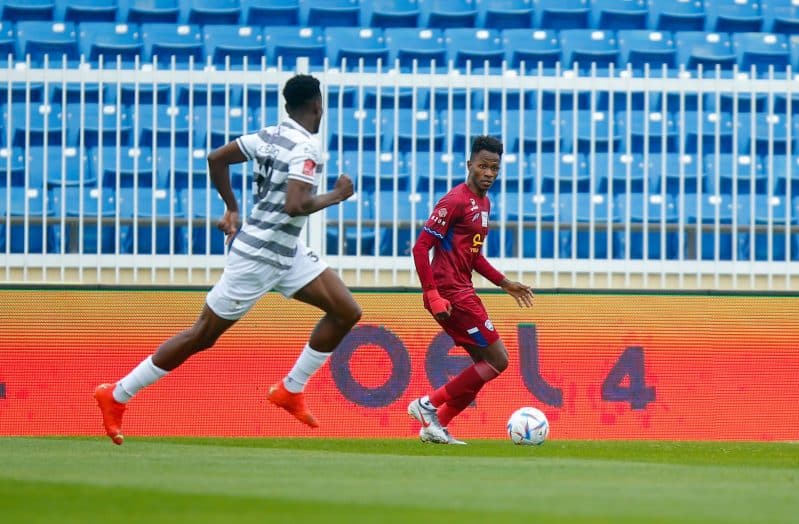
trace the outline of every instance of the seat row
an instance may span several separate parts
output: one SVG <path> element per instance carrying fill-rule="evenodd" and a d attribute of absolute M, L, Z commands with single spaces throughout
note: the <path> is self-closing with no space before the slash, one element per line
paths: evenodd
<path fill-rule="evenodd" d="M 308 57 L 311 67 L 321 67 L 326 63 L 338 67 L 375 69 L 379 61 L 386 70 L 398 63 L 402 70 L 429 69 L 435 63 L 436 67 L 481 70 L 486 65 L 492 69 L 508 68 L 535 71 L 539 64 L 548 70 L 558 64 L 567 69 L 576 65 L 586 72 L 594 63 L 598 69 L 630 67 L 639 73 L 648 65 L 653 75 L 661 68 L 733 68 L 784 71 L 786 67 L 799 68 L 799 50 L 792 35 L 758 32 L 726 32 L 639 30 L 634 29 L 610 30 L 571 29 L 558 30 L 449 28 L 443 29 L 391 28 L 260 26 L 215 25 L 209 26 L 151 23 L 139 25 L 108 22 L 75 22 L 24 21 L 19 23 L 0 22 L 0 66 L 11 56 L 17 62 L 24 62 L 29 58 L 32 66 L 43 66 L 47 57 L 49 67 L 59 67 L 64 59 L 72 66 L 82 59 L 98 66 L 102 56 L 104 67 L 115 67 L 118 58 L 124 67 L 157 61 L 160 67 L 170 67 L 173 57 L 177 67 L 186 67 L 192 60 L 198 69 L 209 63 L 218 68 L 247 66 L 255 70 L 264 63 L 268 66 L 294 67 L 298 57 Z"/>
<path fill-rule="evenodd" d="M 453 27 L 562 29 L 571 28 L 735 31 L 761 31 L 795 33 L 799 24 L 799 7 L 791 0 L 582 0 L 245 0 L 0 0 L 0 20 L 110 21 L 132 23 L 164 22 L 168 23 L 319 26 L 404 27 L 438 28 Z"/>

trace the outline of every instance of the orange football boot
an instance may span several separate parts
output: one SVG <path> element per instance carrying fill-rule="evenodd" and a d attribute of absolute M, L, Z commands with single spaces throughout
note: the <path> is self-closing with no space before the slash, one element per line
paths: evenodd
<path fill-rule="evenodd" d="M 305 406 L 303 393 L 294 393 L 287 391 L 282 380 L 270 387 L 267 398 L 271 403 L 285 410 L 305 424 L 313 428 L 320 427 L 316 419 Z"/>
<path fill-rule="evenodd" d="M 126 408 L 125 404 L 117 402 L 112 395 L 116 384 L 101 384 L 95 390 L 93 395 L 101 411 L 103 419 L 103 425 L 107 434 L 116 445 L 122 445 L 124 440 L 122 433 L 122 418 Z"/>

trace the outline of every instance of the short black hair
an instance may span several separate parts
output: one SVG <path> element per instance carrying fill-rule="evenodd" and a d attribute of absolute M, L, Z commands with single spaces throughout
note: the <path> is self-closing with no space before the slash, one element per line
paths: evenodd
<path fill-rule="evenodd" d="M 494 137 L 486 135 L 481 135 L 474 138 L 471 149 L 471 157 L 484 150 L 498 154 L 501 157 L 504 151 L 503 143 L 498 139 Z"/>
<path fill-rule="evenodd" d="M 310 75 L 298 74 L 287 81 L 283 89 L 283 95 L 286 101 L 287 108 L 291 111 L 299 109 L 315 99 L 321 97 L 320 83 L 318 79 Z"/>

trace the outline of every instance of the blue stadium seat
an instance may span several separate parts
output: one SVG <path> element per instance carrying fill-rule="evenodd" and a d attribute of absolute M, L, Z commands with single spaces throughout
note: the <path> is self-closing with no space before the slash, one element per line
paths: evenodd
<path fill-rule="evenodd" d="M 30 147 L 27 152 L 31 180 L 44 180 L 47 186 L 97 186 L 97 175 L 90 162 L 87 151 L 76 147 L 64 147 L 51 145 L 47 147 L 36 146 Z"/>
<path fill-rule="evenodd" d="M 21 222 L 26 215 L 35 221 L 45 215 L 52 216 L 52 211 L 49 206 L 45 211 L 44 202 L 44 193 L 42 188 L 34 188 L 14 187 L 8 188 L 0 186 L 0 252 L 21 253 L 42 253 L 45 249 L 49 252 L 53 252 L 54 240 L 51 234 L 52 228 L 47 232 L 48 241 L 46 245 L 43 241 L 42 226 L 37 223 L 32 223 L 27 227 Z M 6 230 L 5 217 L 7 213 L 11 217 L 12 223 L 8 232 Z M 9 244 L 6 244 L 6 234 L 10 236 Z M 11 207 L 6 207 L 8 198 Z"/>
<path fill-rule="evenodd" d="M 374 194 L 362 191 L 358 191 L 349 199 L 334 207 L 329 208 L 326 214 L 328 224 L 326 233 L 327 239 L 326 255 L 375 255 L 375 228 L 370 225 L 357 225 L 358 220 L 370 222 L 374 219 L 371 205 L 376 198 Z"/>
<path fill-rule="evenodd" d="M 704 170 L 701 160 L 696 155 L 673 153 L 654 153 L 649 156 L 648 163 L 643 166 L 649 177 L 651 192 L 661 193 L 665 188 L 665 192 L 673 196 L 677 196 L 682 193 L 694 193 L 700 191 L 706 192 L 708 188 L 702 187 L 702 179 L 699 173 Z"/>
<path fill-rule="evenodd" d="M 646 29 L 649 12 L 647 5 L 646 0 L 593 0 L 591 4 L 591 10 L 590 27 L 609 30 L 623 30 Z"/>
<path fill-rule="evenodd" d="M 78 24 L 78 41 L 80 52 L 86 60 L 97 65 L 102 55 L 104 69 L 116 67 L 118 56 L 120 62 L 126 66 L 134 65 L 137 55 L 141 61 L 144 50 L 144 45 L 138 25 L 112 22 L 87 22 Z"/>
<path fill-rule="evenodd" d="M 125 253 L 152 254 L 185 254 L 185 227 L 179 226 L 170 227 L 169 221 L 171 216 L 179 222 L 186 218 L 176 193 L 163 189 L 123 187 L 117 195 L 121 219 L 133 222 L 122 224 L 120 232 L 120 252 Z"/>
<path fill-rule="evenodd" d="M 694 2 L 682 0 L 648 0 L 649 14 L 648 28 L 661 31 L 700 31 L 704 30 L 706 13 L 702 2 Z"/>
<path fill-rule="evenodd" d="M 675 231 L 664 231 L 663 225 L 677 223 L 679 219 L 678 208 L 672 196 L 667 194 L 664 200 L 663 195 L 632 193 L 616 195 L 613 204 L 613 220 L 618 224 L 631 224 L 629 232 L 620 227 L 613 233 L 613 258 L 648 259 L 679 259 L 679 234 Z"/>
<path fill-rule="evenodd" d="M 619 112 L 617 120 L 617 127 L 619 132 L 625 140 L 629 138 L 629 142 L 621 148 L 634 153 L 653 152 L 676 152 L 679 147 L 679 130 L 673 113 L 664 114 L 660 111 L 653 111 L 647 112 L 639 110 L 632 110 L 629 115 L 625 112 Z M 627 126 L 628 118 L 630 124 L 628 131 Z"/>
<path fill-rule="evenodd" d="M 231 107 L 241 106 L 242 102 L 243 91 L 240 85 L 230 84 L 226 85 L 222 84 L 210 85 L 201 82 L 192 84 L 180 84 L 176 86 L 177 90 L 177 105 L 188 106 L 191 102 L 191 109 L 193 110 L 211 105 L 224 107 L 226 104 Z M 254 69 L 247 64 L 250 70 Z M 232 69 L 238 69 L 233 66 Z"/>
<path fill-rule="evenodd" d="M 208 173 L 207 150 L 200 144 L 190 150 L 184 147 L 177 148 L 172 152 L 159 153 L 156 167 L 161 178 L 161 188 L 168 188 L 173 187 L 180 190 L 190 187 L 205 187 L 209 185 L 210 179 Z M 233 171 L 237 168 L 231 168 L 231 176 Z M 236 188 L 240 186 L 233 184 Z"/>
<path fill-rule="evenodd" d="M 413 193 L 407 190 L 400 190 L 396 192 L 388 190 L 378 193 L 378 203 L 379 209 L 375 207 L 375 218 L 378 222 L 380 235 L 379 246 L 379 255 L 405 257 L 410 256 L 412 247 L 415 240 L 412 235 L 415 231 L 417 236 L 427 218 L 427 210 L 424 204 L 425 198 L 419 193 Z M 411 225 L 415 225 L 413 231 Z M 379 210 L 379 217 L 376 215 Z"/>
<path fill-rule="evenodd" d="M 643 193 L 646 185 L 645 180 L 648 173 L 645 167 L 643 155 L 639 153 L 614 152 L 616 153 L 596 153 L 593 158 L 593 166 L 596 172 L 602 172 L 606 173 L 605 187 L 598 187 L 596 193 L 615 195 L 621 193 L 634 192 Z M 588 157 L 589 170 L 591 167 L 592 157 Z M 652 192 L 657 190 L 650 185 L 648 191 Z"/>
<path fill-rule="evenodd" d="M 137 114 L 131 107 L 130 114 L 135 127 L 138 123 L 140 134 L 140 144 L 149 146 L 168 147 L 182 147 L 188 144 L 191 128 L 190 121 L 192 117 L 185 106 L 159 105 L 154 109 L 151 104 L 141 104 Z"/>
<path fill-rule="evenodd" d="M 469 64 L 472 71 L 482 71 L 487 63 L 489 69 L 500 69 L 505 55 L 501 35 L 497 30 L 464 28 L 444 29 L 445 42 L 447 49 L 448 60 L 452 62 L 456 69 L 466 70 Z"/>
<path fill-rule="evenodd" d="M 591 177 L 585 155 L 568 153 L 531 153 L 527 158 L 527 171 L 534 181 L 536 193 L 553 193 L 557 190 L 562 193 L 572 191 L 589 193 L 595 191 L 598 187 L 591 187 Z"/>
<path fill-rule="evenodd" d="M 115 147 L 118 139 L 120 145 L 128 144 L 132 134 L 132 123 L 125 107 L 111 104 L 83 103 L 75 102 L 67 105 L 67 113 L 69 121 L 77 124 L 68 126 L 67 132 L 70 136 L 67 143 L 74 144 L 82 144 L 86 147 L 98 146 L 101 141 L 104 147 Z M 82 126 L 76 125 L 82 122 Z"/>
<path fill-rule="evenodd" d="M 420 15 L 419 5 L 417 0 L 375 0 L 363 2 L 362 21 L 363 25 L 368 27 L 387 28 L 413 28 L 417 27 Z"/>
<path fill-rule="evenodd" d="M 118 12 L 118 0 L 56 0 L 55 20 L 64 21 L 70 21 L 79 24 L 89 22 L 113 22 L 117 20 Z"/>
<path fill-rule="evenodd" d="M 185 189 L 178 192 L 180 208 L 187 218 L 195 220 L 188 226 L 180 230 L 183 237 L 181 246 L 185 246 L 187 254 L 223 254 L 225 250 L 225 235 L 215 227 L 216 222 L 222 217 L 225 211 L 225 205 L 215 188 L 196 187 L 191 191 Z M 235 188 L 233 188 L 234 196 L 241 207 L 242 204 L 242 193 Z"/>
<path fill-rule="evenodd" d="M 712 72 L 717 66 L 722 69 L 730 69 L 737 63 L 737 57 L 734 51 L 728 33 L 709 33 L 702 31 L 681 31 L 675 33 L 675 45 L 677 49 L 679 63 L 685 65 L 687 69 L 696 69 L 701 66 L 705 72 Z"/>
<path fill-rule="evenodd" d="M 534 0 L 493 0 L 489 2 L 478 2 L 478 10 L 477 27 L 501 30 L 501 31 L 513 29 L 525 29 L 533 27 L 534 13 Z"/>
<path fill-rule="evenodd" d="M 240 0 L 180 0 L 182 15 L 182 23 L 195 24 L 204 26 L 214 24 L 238 24 L 242 13 Z"/>
<path fill-rule="evenodd" d="M 18 43 L 21 54 L 20 58 L 23 62 L 26 56 L 30 55 L 31 63 L 35 66 L 44 65 L 46 55 L 49 60 L 50 67 L 61 67 L 63 58 L 66 57 L 67 63 L 73 65 L 78 61 L 79 55 L 76 26 L 73 22 L 22 21 L 16 25 Z"/>
<path fill-rule="evenodd" d="M 559 135 L 558 127 L 560 126 L 555 111 L 531 109 L 527 111 L 525 119 L 526 125 L 523 136 L 519 136 L 518 143 L 508 145 L 515 150 L 524 150 L 528 152 L 535 152 L 540 149 L 543 152 L 553 152 L 558 146 L 562 145 L 563 138 L 561 130 Z M 544 107 L 550 107 L 545 104 Z"/>
<path fill-rule="evenodd" d="M 281 26 L 266 26 L 264 30 L 264 36 L 267 48 L 268 65 L 276 66 L 280 60 L 283 70 L 295 68 L 297 57 L 308 57 L 310 66 L 323 66 L 326 55 L 325 37 L 322 29 L 309 27 Z"/>
<path fill-rule="evenodd" d="M 586 29 L 568 29 L 560 31 L 560 40 L 565 68 L 570 68 L 576 65 L 581 71 L 590 72 L 594 63 L 599 71 L 608 68 L 611 64 L 616 65 L 619 57 L 619 49 L 613 32 L 609 31 Z"/>
<path fill-rule="evenodd" d="M 698 233 L 690 235 L 688 241 L 692 246 L 694 258 L 702 260 L 731 260 L 733 251 L 732 235 L 726 227 L 733 222 L 733 216 L 737 214 L 736 206 L 730 195 L 694 194 L 685 194 L 683 215 L 687 223 L 699 226 Z"/>
<path fill-rule="evenodd" d="M 769 171 L 773 174 L 775 186 L 774 195 L 785 196 L 789 195 L 794 196 L 799 195 L 799 156 L 793 155 L 789 157 L 785 155 L 775 155 L 772 157 L 767 157 L 762 160 Z"/>
<path fill-rule="evenodd" d="M 453 152 L 468 154 L 473 138 L 478 135 L 485 134 L 500 136 L 501 130 L 501 113 L 497 110 L 484 110 L 473 108 L 469 112 L 464 109 L 443 110 L 440 114 L 441 127 L 450 130 L 446 133 L 452 143 L 447 144 L 447 148 L 451 147 Z M 506 151 L 512 150 L 512 144 L 505 142 Z"/>
<path fill-rule="evenodd" d="M 180 11 L 179 0 L 128 0 L 126 8 L 122 10 L 120 20 L 130 23 L 144 24 L 147 23 L 169 23 L 174 24 L 178 22 Z"/>
<path fill-rule="evenodd" d="M 788 39 L 785 35 L 765 33 L 753 33 L 741 32 L 732 34 L 732 41 L 733 51 L 737 54 L 739 68 L 744 71 L 749 71 L 753 68 L 760 74 L 767 74 L 772 66 L 775 73 L 784 72 L 787 66 L 791 65 L 790 47 Z"/>
<path fill-rule="evenodd" d="M 386 28 L 385 33 L 385 44 L 389 50 L 389 60 L 392 68 L 397 60 L 401 70 L 407 72 L 413 71 L 414 61 L 416 61 L 417 70 L 428 72 L 434 60 L 437 69 L 446 67 L 447 61 L 447 50 L 443 33 L 440 29 L 414 28 Z"/>
<path fill-rule="evenodd" d="M 786 254 L 791 252 L 790 241 L 796 242 L 796 233 L 786 237 L 786 232 L 782 229 L 786 224 L 786 211 L 787 207 L 785 199 L 766 195 L 741 195 L 738 199 L 736 208 L 737 212 L 737 223 L 740 227 L 737 238 L 737 256 L 739 260 L 774 261 L 786 261 Z M 765 228 L 769 223 L 774 229 L 771 233 Z M 752 235 L 753 224 L 756 229 Z"/>
<path fill-rule="evenodd" d="M 606 195 L 582 193 L 567 193 L 559 194 L 554 218 L 561 224 L 558 230 L 558 248 L 559 258 L 598 259 L 607 259 L 610 251 L 608 246 L 610 237 L 607 230 L 607 226 L 609 219 L 609 207 Z"/>
<path fill-rule="evenodd" d="M 151 63 L 155 58 L 161 67 L 167 68 L 171 67 L 173 57 L 177 66 L 184 67 L 193 59 L 194 67 L 201 69 L 204 63 L 203 34 L 201 28 L 197 25 L 177 25 L 170 23 L 143 23 L 141 27 L 142 39 L 145 45 L 144 60 Z"/>
<path fill-rule="evenodd" d="M 25 187 L 25 157 L 24 150 L 20 148 L 1 147 L 0 150 L 0 187 L 12 186 Z M 28 186 L 41 186 L 43 181 L 39 180 L 38 183 L 31 184 L 29 180 Z"/>
<path fill-rule="evenodd" d="M 252 113 L 238 106 L 231 106 L 227 108 L 217 105 L 212 105 L 209 107 L 195 108 L 193 116 L 196 140 L 194 147 L 206 147 L 209 151 L 227 143 L 244 134 L 253 132 L 262 127 L 257 123 Z M 269 125 L 276 123 L 276 117 L 267 116 Z"/>
<path fill-rule="evenodd" d="M 506 193 L 503 199 L 501 194 L 490 194 L 492 205 L 491 219 L 505 217 L 509 226 L 505 232 L 505 256 L 521 256 L 525 258 L 552 258 L 557 249 L 555 238 L 552 228 L 552 223 L 554 219 L 554 194 L 540 194 L 525 192 L 521 194 L 512 191 Z M 487 241 L 488 249 L 492 256 L 500 254 L 499 232 L 495 227 L 493 233 L 489 233 Z M 517 239 L 521 235 L 521 246 Z M 522 228 L 520 233 L 518 227 Z"/>
<path fill-rule="evenodd" d="M 338 108 L 327 109 L 327 128 L 329 139 L 329 150 L 342 150 L 372 149 L 376 148 L 376 142 L 378 131 L 376 112 L 368 110 L 345 108 L 340 114 Z"/>
<path fill-rule="evenodd" d="M 444 192 L 465 181 L 466 176 L 466 157 L 462 155 L 453 155 L 445 153 L 422 151 L 405 153 L 405 162 L 410 178 L 412 190 L 429 193 Z"/>
<path fill-rule="evenodd" d="M 501 34 L 507 63 L 509 68 L 520 69 L 521 63 L 525 62 L 525 70 L 529 72 L 537 71 L 540 63 L 543 68 L 547 69 L 554 68 L 557 63 L 562 61 L 561 48 L 557 31 L 551 30 L 517 29 L 504 29 Z"/>
<path fill-rule="evenodd" d="M 378 28 L 328 27 L 325 31 L 325 41 L 327 48 L 327 55 L 332 65 L 342 67 L 346 64 L 346 70 L 358 70 L 362 64 L 364 68 L 372 69 L 377 67 L 379 61 L 383 71 L 389 68 L 389 50 L 385 43 L 382 30 Z"/>
<path fill-rule="evenodd" d="M 724 112 L 703 112 L 687 111 L 684 116 L 685 151 L 691 153 L 700 152 L 700 143 L 702 153 L 717 152 L 732 152 L 733 144 L 733 125 L 741 126 L 741 124 L 733 122 L 731 114 Z"/>
<path fill-rule="evenodd" d="M 300 25 L 311 27 L 317 26 L 321 27 L 342 26 L 350 26 L 354 27 L 361 26 L 360 14 L 361 14 L 361 0 L 304 0 L 300 2 Z"/>
<path fill-rule="evenodd" d="M 763 18 L 760 12 L 759 0 L 704 0 L 704 6 L 707 17 L 705 27 L 706 31 L 726 32 L 730 33 L 743 32 L 760 32 L 763 24 Z"/>
<path fill-rule="evenodd" d="M 15 60 L 17 53 L 16 44 L 17 42 L 16 31 L 13 23 L 0 20 L 0 67 L 5 67 L 8 65 L 10 60 Z"/>
<path fill-rule="evenodd" d="M 149 187 L 164 188 L 169 187 L 168 173 L 158 169 L 162 162 L 147 145 L 140 147 L 125 147 L 117 148 L 105 147 L 101 149 L 92 148 L 89 153 L 89 164 L 97 175 L 100 185 L 110 188 L 123 187 Z M 168 154 L 167 150 L 159 150 L 158 155 Z"/>
<path fill-rule="evenodd" d="M 240 23 L 252 26 L 274 26 L 278 25 L 293 26 L 299 25 L 299 0 L 241 0 L 242 14 Z"/>
<path fill-rule="evenodd" d="M 799 33 L 799 5 L 792 0 L 762 0 L 760 7 L 763 18 L 763 31 L 774 33 L 781 33 L 794 34 Z"/>
<path fill-rule="evenodd" d="M 591 8 L 588 0 L 539 0 L 536 4 L 536 8 L 535 23 L 533 27 L 537 28 L 563 30 L 566 29 L 584 29 L 589 27 L 589 21 Z"/>
<path fill-rule="evenodd" d="M 460 28 L 475 27 L 478 13 L 475 0 L 419 0 L 421 15 L 419 25 L 421 27 L 446 29 L 453 28 Z"/>
<path fill-rule="evenodd" d="M 395 155 L 389 151 L 380 153 L 370 150 L 359 151 L 344 151 L 342 161 L 338 163 L 338 157 L 336 153 L 331 154 L 331 159 L 329 163 L 328 176 L 329 187 L 341 173 L 347 174 L 355 181 L 357 191 L 376 192 L 378 182 L 380 186 L 380 192 L 393 191 L 395 183 L 398 189 L 407 190 L 409 185 L 409 178 L 402 154 Z"/>
<path fill-rule="evenodd" d="M 769 192 L 769 179 L 761 158 L 744 154 L 735 155 L 731 154 L 713 154 L 704 156 L 704 163 L 705 187 L 707 191 L 716 194 L 745 194 L 752 193 L 765 194 Z"/>
<path fill-rule="evenodd" d="M 1 121 L 10 123 L 12 131 L 12 146 L 39 145 L 46 143 L 53 145 L 60 145 L 66 133 L 65 116 L 59 105 L 43 103 L 44 104 L 34 103 L 28 105 L 23 102 L 18 102 L 11 105 L 2 107 L 3 112 Z M 4 128 L 3 133 L 7 132 Z"/>
<path fill-rule="evenodd" d="M 425 109 L 400 108 L 397 113 L 392 109 L 383 111 L 384 122 L 382 127 L 383 133 L 382 143 L 384 148 L 391 148 L 394 144 L 394 122 L 396 117 L 398 123 L 397 139 L 399 151 L 409 151 L 413 149 L 442 151 L 445 143 L 445 133 L 439 115 Z"/>
<path fill-rule="evenodd" d="M 565 151 L 588 153 L 589 151 L 602 152 L 611 150 L 620 151 L 622 135 L 619 125 L 611 121 L 616 117 L 606 111 L 579 110 L 575 112 L 570 110 L 561 112 L 560 116 L 561 134 Z"/>
<path fill-rule="evenodd" d="M 260 69 L 262 60 L 266 61 L 266 42 L 261 27 L 234 25 L 208 25 L 203 28 L 203 36 L 206 56 L 211 57 L 212 63 L 218 67 L 225 68 L 229 60 L 230 68 L 242 68 L 246 58 L 248 69 Z"/>
<path fill-rule="evenodd" d="M 758 112 L 739 115 L 739 151 L 743 153 L 751 153 L 760 155 L 773 154 L 787 154 L 790 136 L 793 141 L 791 145 L 795 148 L 798 128 L 791 115 Z M 755 128 L 752 132 L 752 119 L 754 118 Z"/>
<path fill-rule="evenodd" d="M 0 19 L 12 22 L 16 22 L 26 20 L 32 20 L 41 21 L 54 19 L 55 9 L 55 0 L 6 0 L 0 3 Z"/>
<path fill-rule="evenodd" d="M 90 187 L 74 187 L 53 187 L 48 191 L 49 203 L 55 216 L 54 222 L 59 222 L 62 216 L 66 218 L 72 218 L 83 217 L 83 223 L 72 222 L 66 225 L 64 236 L 56 235 L 56 252 L 103 253 L 112 253 L 116 251 L 117 234 L 113 219 L 116 214 L 116 196 L 114 190 L 110 188 Z M 105 224 L 97 225 L 100 219 L 105 219 Z"/>
<path fill-rule="evenodd" d="M 677 52 L 671 32 L 655 31 L 644 29 L 642 30 L 619 30 L 617 35 L 618 46 L 620 51 L 620 64 L 625 65 L 629 64 L 633 70 L 639 72 L 644 71 L 648 63 L 650 76 L 654 76 L 659 73 L 664 65 L 670 69 L 677 66 Z"/>

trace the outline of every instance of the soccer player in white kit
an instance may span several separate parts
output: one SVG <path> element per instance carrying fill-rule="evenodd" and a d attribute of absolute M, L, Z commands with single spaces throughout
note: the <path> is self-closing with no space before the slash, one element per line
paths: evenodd
<path fill-rule="evenodd" d="M 194 325 L 166 341 L 153 353 L 117 382 L 99 385 L 94 392 L 107 434 L 117 446 L 123 444 L 122 419 L 128 401 L 141 389 L 157 381 L 196 353 L 213 346 L 217 339 L 234 324 L 267 292 L 273 290 L 321 309 L 324 313 L 312 332 L 307 343 L 289 373 L 269 390 L 268 399 L 312 428 L 319 424 L 304 404 L 303 391 L 308 380 L 324 363 L 343 338 L 360 319 L 361 309 L 340 277 L 316 254 L 305 246 L 299 236 L 310 214 L 345 200 L 353 194 L 352 180 L 346 175 L 339 176 L 331 192 L 316 194 L 322 177 L 322 157 L 318 134 L 323 111 L 323 101 L 318 79 L 310 75 L 296 75 L 287 82 L 283 90 L 288 118 L 278 124 L 241 137 L 211 152 L 208 157 L 210 178 L 227 206 L 217 227 L 227 235 L 231 244 L 224 271 L 220 279 L 207 295 L 206 303 Z M 231 188 L 229 165 L 254 160 L 254 192 L 256 201 L 245 224 L 241 227 L 238 203 Z"/>

